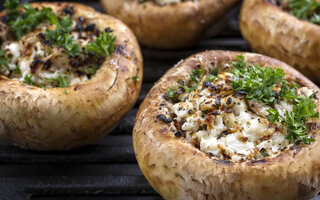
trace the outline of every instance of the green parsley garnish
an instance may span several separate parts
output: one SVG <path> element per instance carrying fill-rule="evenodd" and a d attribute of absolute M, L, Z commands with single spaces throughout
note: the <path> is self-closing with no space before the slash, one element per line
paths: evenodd
<path fill-rule="evenodd" d="M 289 7 L 293 15 L 300 19 L 304 20 L 308 20 L 313 23 L 320 25 L 320 15 L 316 13 L 320 13 L 320 2 L 319 2 L 315 0 L 287 0 Z"/>
<path fill-rule="evenodd" d="M 70 83 L 67 78 L 69 76 L 65 74 L 61 74 L 58 78 L 47 78 L 45 79 L 54 83 L 55 87 L 66 88 L 64 87 L 69 87 L 70 85 Z"/>
<path fill-rule="evenodd" d="M 29 75 L 27 73 L 24 77 L 24 79 L 23 83 L 25 83 L 29 85 L 34 85 L 32 81 L 32 79 L 33 75 Z"/>
<path fill-rule="evenodd" d="M 136 83 L 139 81 L 139 77 L 137 73 L 136 75 L 132 76 L 133 81 Z"/>
<path fill-rule="evenodd" d="M 179 100 L 179 93 L 173 89 L 172 88 L 168 90 L 167 89 L 165 96 L 164 96 L 166 100 L 173 100 L 171 101 L 175 102 Z"/>
<path fill-rule="evenodd" d="M 63 31 L 59 30 L 48 30 L 46 31 L 48 38 L 49 42 L 57 46 L 62 47 L 67 51 L 70 56 L 74 57 L 80 55 L 80 54 L 82 51 L 81 45 L 75 42 L 75 38 L 68 33 L 64 33 Z"/>
<path fill-rule="evenodd" d="M 196 68 L 194 69 L 193 69 L 191 74 L 190 75 L 190 81 L 189 83 L 194 85 L 190 87 L 184 86 L 180 86 L 185 92 L 189 92 L 188 93 L 197 89 L 201 80 L 203 72 L 204 72 L 204 70 L 200 68 L 201 69 Z"/>
<path fill-rule="evenodd" d="M 19 0 L 6 0 L 4 4 L 4 7 L 6 11 L 6 13 L 8 17 L 8 21 L 11 21 L 15 19 L 19 14 Z"/>
<path fill-rule="evenodd" d="M 39 10 L 35 9 L 31 5 L 27 3 L 23 5 L 24 12 L 19 12 L 20 5 L 18 0 L 6 0 L 5 5 L 6 13 L 8 16 L 8 24 L 11 30 L 16 33 L 16 37 L 20 38 L 29 32 L 35 29 L 40 23 L 47 22 L 56 25 L 56 30 L 47 30 L 46 32 L 49 42 L 59 47 L 64 48 L 69 55 L 73 57 L 80 55 L 83 51 L 80 45 L 76 41 L 74 37 L 69 34 L 72 29 L 72 22 L 70 18 L 65 18 L 61 19 L 53 12 L 51 8 L 43 7 Z M 86 46 L 85 51 L 87 53 L 93 53 L 99 56 L 109 56 L 113 52 L 115 47 L 114 44 L 116 40 L 116 37 L 104 31 L 96 40 L 91 42 Z"/>
<path fill-rule="evenodd" d="M 21 70 L 19 66 L 17 65 L 15 69 L 12 71 L 16 74 L 21 74 Z"/>
<path fill-rule="evenodd" d="M 231 82 L 231 86 L 237 91 L 244 91 L 246 94 L 246 98 L 259 102 L 263 104 L 272 105 L 283 99 L 294 104 L 292 113 L 287 111 L 286 110 L 285 117 L 281 116 L 277 109 L 269 109 L 267 110 L 269 114 L 268 119 L 275 124 L 284 123 L 287 127 L 287 132 L 286 139 L 288 139 L 292 142 L 298 140 L 308 144 L 315 140 L 308 137 L 306 125 L 307 119 L 314 119 L 319 117 L 319 114 L 315 112 L 316 106 L 312 100 L 316 95 L 311 95 L 310 97 L 298 96 L 297 91 L 299 84 L 291 83 L 283 79 L 284 75 L 283 70 L 278 68 L 264 67 L 264 68 L 256 65 L 248 66 L 244 59 L 244 57 L 240 55 L 236 57 L 236 61 L 232 63 L 234 67 L 233 74 L 234 74 L 233 79 Z M 281 86 L 281 88 L 278 92 L 273 89 L 275 85 Z"/>
<path fill-rule="evenodd" d="M 314 104 L 312 100 L 315 96 L 315 94 L 314 94 L 309 97 L 304 97 L 300 96 L 300 98 L 299 103 L 293 106 L 293 111 L 291 112 L 286 111 L 285 116 L 286 117 L 281 116 L 278 110 L 274 109 L 270 109 L 268 110 L 269 114 L 268 118 L 271 122 L 278 123 L 284 123 L 286 124 L 288 129 L 287 132 L 286 139 L 290 139 L 290 142 L 295 142 L 293 141 L 298 140 L 304 142 L 305 144 L 309 144 L 315 140 L 313 138 L 309 138 L 307 134 L 307 129 L 306 125 L 307 119 L 315 119 L 319 117 L 319 113 L 316 113 L 315 110 L 317 106 Z"/>
<path fill-rule="evenodd" d="M 85 51 L 87 53 L 95 53 L 95 55 L 100 56 L 110 56 L 114 50 L 115 46 L 114 44 L 116 40 L 116 37 L 104 31 L 103 31 L 95 41 L 91 42 L 86 46 Z"/>
<path fill-rule="evenodd" d="M 65 89 L 64 92 L 67 96 L 69 93 L 69 91 Z"/>
<path fill-rule="evenodd" d="M 99 66 L 94 66 L 96 67 L 93 67 L 86 69 L 80 71 L 89 75 L 95 75 L 97 70 L 99 69 Z"/>
<path fill-rule="evenodd" d="M 236 56 L 236 62 L 232 63 L 235 68 L 232 72 L 234 75 L 230 85 L 237 91 L 244 91 L 246 94 L 246 98 L 261 102 L 264 104 L 271 104 L 276 102 L 277 93 L 274 89 L 274 85 L 281 82 L 281 81 L 284 76 L 283 70 L 278 68 L 273 68 L 269 67 L 263 68 L 259 66 L 255 65 L 246 68 L 246 64 L 243 56 Z"/>
<path fill-rule="evenodd" d="M 208 75 L 208 78 L 205 79 L 204 83 L 208 82 L 212 82 L 217 78 L 218 74 L 218 68 L 213 69 Z"/>
<path fill-rule="evenodd" d="M 49 17 L 53 15 L 52 9 L 50 8 L 44 7 L 43 6 L 41 10 L 37 10 L 27 3 L 23 5 L 24 11 L 25 12 L 19 12 L 19 1 L 17 0 L 6 0 L 5 5 L 4 5 L 9 18 L 8 19 L 8 24 L 11 30 L 15 33 L 18 38 L 20 38 L 29 32 L 35 29 L 41 23 L 50 19 Z"/>
<path fill-rule="evenodd" d="M 82 51 L 80 44 L 76 43 L 74 37 L 70 35 L 71 28 L 72 26 L 72 22 L 69 18 L 65 18 L 60 21 L 58 19 L 55 15 L 52 15 L 51 18 L 52 23 L 56 24 L 57 28 L 56 30 L 48 30 L 46 31 L 49 42 L 57 46 L 62 47 L 67 51 L 70 56 L 74 57 L 79 55 Z"/>
<path fill-rule="evenodd" d="M 0 67 L 3 67 L 9 70 L 8 61 L 6 57 L 5 56 L 6 53 L 4 51 L 0 50 Z"/>
<path fill-rule="evenodd" d="M 270 156 L 269 155 L 266 149 L 263 148 L 258 152 L 264 157 Z"/>
<path fill-rule="evenodd" d="M 19 1 L 17 0 L 11 1 L 7 0 L 5 4 L 6 11 L 9 17 L 8 24 L 12 31 L 16 33 L 17 37 L 20 38 L 24 35 L 33 30 L 40 24 L 43 22 L 47 22 L 56 25 L 57 29 L 55 30 L 47 30 L 48 40 L 53 44 L 57 46 L 62 47 L 72 56 L 78 56 L 82 51 L 80 44 L 75 43 L 75 39 L 69 33 L 72 28 L 72 22 L 69 18 L 65 18 L 61 20 L 59 20 L 58 16 L 53 12 L 51 8 L 44 7 L 43 6 L 41 10 L 37 10 L 27 3 L 23 5 L 25 12 L 19 12 Z"/>

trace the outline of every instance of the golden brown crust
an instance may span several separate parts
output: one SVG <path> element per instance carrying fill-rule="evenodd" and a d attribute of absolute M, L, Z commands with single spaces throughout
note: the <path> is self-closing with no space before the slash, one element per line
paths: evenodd
<path fill-rule="evenodd" d="M 208 28 L 228 11 L 238 0 L 199 0 L 196 2 L 189 1 L 181 3 L 164 6 L 160 6 L 152 2 L 138 3 L 138 0 L 100 0 L 107 13 L 120 19 L 131 28 L 141 43 L 147 46 L 165 49 L 180 48 L 193 45 L 205 32 Z"/>
<path fill-rule="evenodd" d="M 259 161 L 238 162 L 234 163 L 210 158 L 204 153 L 194 147 L 183 138 L 174 137 L 174 134 L 177 130 L 173 123 L 167 123 L 156 120 L 157 114 L 164 114 L 169 117 L 164 108 L 160 109 L 160 103 L 164 103 L 163 96 L 167 90 L 179 79 L 183 79 L 189 75 L 194 67 L 200 63 L 203 68 L 209 68 L 213 62 L 221 66 L 235 59 L 236 55 L 243 54 L 248 64 L 258 64 L 262 66 L 274 66 L 284 69 L 287 79 L 292 79 L 303 85 L 310 87 L 315 91 L 319 91 L 318 87 L 294 69 L 282 62 L 259 54 L 222 51 L 207 51 L 187 58 L 167 72 L 155 85 L 146 97 L 139 110 L 133 132 L 133 142 L 136 158 L 143 173 L 152 187 L 166 199 L 282 199 L 308 199 L 317 194 L 320 188 L 319 176 L 320 168 L 320 159 L 317 152 L 320 147 L 319 133 L 315 135 L 316 141 L 308 146 L 295 145 L 274 157 L 268 157 Z M 319 100 L 317 104 L 319 111 Z"/>
<path fill-rule="evenodd" d="M 101 31 L 108 27 L 113 30 L 112 34 L 116 36 L 117 40 L 115 45 L 119 47 L 102 65 L 95 76 L 86 82 L 77 84 L 71 87 L 65 88 L 61 88 L 43 89 L 27 85 L 0 75 L 0 138 L 4 140 L 26 149 L 43 150 L 66 150 L 76 148 L 88 144 L 111 131 L 121 117 L 134 105 L 139 93 L 142 79 L 142 58 L 139 46 L 133 34 L 128 27 L 115 18 L 96 12 L 94 9 L 80 4 L 72 3 L 35 3 L 31 6 L 40 7 L 42 6 L 51 7 L 55 10 L 60 9 L 68 5 L 74 7 L 75 17 L 85 16 L 87 20 L 95 24 Z M 138 74 L 140 80 L 136 83 L 131 77 Z M 65 89 L 70 93 L 65 94 Z"/>
<path fill-rule="evenodd" d="M 320 75 L 319 71 L 320 55 L 320 26 L 311 23 L 307 21 L 300 20 L 294 16 L 278 8 L 265 0 L 244 0 L 242 5 L 240 19 L 240 26 L 242 34 L 247 40 L 254 51 L 271 56 L 284 61 L 293 66 L 315 81 L 319 81 Z"/>

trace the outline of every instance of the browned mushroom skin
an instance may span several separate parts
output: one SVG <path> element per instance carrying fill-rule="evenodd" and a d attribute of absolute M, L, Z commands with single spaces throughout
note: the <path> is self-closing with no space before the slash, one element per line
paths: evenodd
<path fill-rule="evenodd" d="M 170 119 L 170 113 L 164 109 L 160 109 L 161 105 L 165 105 L 166 101 L 162 97 L 170 87 L 178 80 L 182 80 L 188 77 L 193 68 L 201 62 L 201 67 L 205 69 L 212 68 L 212 61 L 221 67 L 226 63 L 235 60 L 236 55 L 243 54 L 248 65 L 255 64 L 262 66 L 274 66 L 284 69 L 286 80 L 292 80 L 315 91 L 319 91 L 318 87 L 293 68 L 282 62 L 259 54 L 222 51 L 207 51 L 187 58 L 171 69 L 155 84 L 140 107 L 133 132 L 133 142 L 136 158 L 143 173 L 153 188 L 165 199 L 273 199 L 308 199 L 316 195 L 320 189 L 319 176 L 320 168 L 320 159 L 318 152 L 320 147 L 319 132 L 319 126 L 312 134 L 316 141 L 309 145 L 297 144 L 283 150 L 280 154 L 255 161 L 234 162 L 211 157 L 196 148 L 182 137 L 176 137 L 178 130 L 173 122 L 157 120 L 157 116 L 162 115 Z M 317 96 L 317 109 L 319 112 L 319 96 Z M 228 69 L 219 68 L 223 71 Z"/>
<path fill-rule="evenodd" d="M 100 0 L 107 13 L 120 19 L 131 28 L 141 43 L 147 46 L 156 48 L 167 49 L 181 48 L 190 46 L 197 42 L 209 27 L 226 13 L 238 0 L 205 0 L 189 1 L 173 4 L 169 4 L 165 6 L 161 6 L 153 2 L 149 2 L 141 3 L 137 0 Z"/>
<path fill-rule="evenodd" d="M 314 81 L 319 81 L 320 75 L 319 71 L 320 55 L 320 26 L 304 20 L 299 19 L 266 0 L 244 0 L 242 5 L 240 19 L 240 26 L 242 34 L 246 39 L 253 50 L 260 53 L 271 56 L 284 61 L 299 70 Z"/>
<path fill-rule="evenodd" d="M 75 17 L 85 16 L 86 19 L 95 23 L 98 28 L 103 29 L 107 27 L 113 30 L 112 34 L 116 36 L 117 40 L 115 46 L 121 46 L 122 51 L 116 51 L 110 56 L 106 60 L 101 66 L 96 75 L 92 76 L 90 80 L 72 86 L 67 88 L 56 88 L 44 89 L 27 85 L 23 83 L 8 78 L 4 76 L 0 76 L 0 138 L 3 140 L 25 149 L 44 150 L 64 150 L 73 149 L 90 143 L 111 131 L 118 121 L 133 105 L 137 99 L 141 84 L 142 78 L 142 58 L 139 46 L 135 37 L 128 27 L 118 20 L 110 16 L 96 12 L 95 10 L 82 4 L 70 3 L 33 3 L 32 6 L 40 8 L 43 6 L 50 7 L 55 11 L 72 6 Z M 131 77 L 138 75 L 139 79 L 136 83 Z M 69 94 L 64 94 L 66 89 Z"/>

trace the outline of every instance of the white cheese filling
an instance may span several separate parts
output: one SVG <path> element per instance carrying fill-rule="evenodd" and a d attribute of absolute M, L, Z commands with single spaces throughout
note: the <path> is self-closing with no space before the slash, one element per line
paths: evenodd
<path fill-rule="evenodd" d="M 42 42 L 38 35 L 41 32 L 45 32 L 47 25 L 45 25 L 38 27 L 35 31 L 24 36 L 18 41 L 5 41 L 2 45 L 2 49 L 6 54 L 8 65 L 8 69 L 4 68 L 0 68 L 0 73 L 13 79 L 24 83 L 28 77 L 30 79 L 33 85 L 49 88 L 56 87 L 56 80 L 63 76 L 70 86 L 74 85 L 78 83 L 87 81 L 90 78 L 85 71 L 91 68 L 95 68 L 99 65 L 90 61 L 82 64 L 78 67 L 73 67 L 72 62 L 85 59 L 85 55 L 81 55 L 76 58 L 70 58 L 67 52 L 61 48 L 53 45 L 47 45 Z M 93 33 L 88 33 L 82 32 L 82 37 L 79 38 L 79 32 L 72 30 L 71 34 L 83 49 L 90 41 L 96 40 L 96 35 Z M 50 63 L 50 66 L 45 67 L 45 62 Z M 91 34 L 90 37 L 83 37 L 87 34 Z M 32 65 L 35 65 L 34 69 L 32 69 Z M 73 19 L 74 26 L 76 23 Z"/>
<path fill-rule="evenodd" d="M 217 79 L 212 84 L 222 87 L 219 93 L 206 88 L 200 84 L 198 89 L 183 97 L 182 102 L 175 103 L 170 106 L 171 111 L 175 114 L 175 120 L 181 123 L 181 128 L 186 134 L 186 139 L 197 147 L 202 151 L 221 159 L 229 159 L 235 161 L 251 159 L 258 159 L 263 157 L 266 152 L 270 156 L 277 153 L 283 148 L 289 145 L 289 140 L 285 138 L 287 132 L 286 127 L 280 125 L 277 127 L 269 121 L 263 114 L 267 108 L 260 105 L 260 110 L 253 111 L 243 95 L 235 95 L 235 91 L 230 90 L 229 81 L 233 74 L 225 72 L 219 74 Z M 282 100 L 274 106 L 283 115 L 286 111 L 290 112 L 293 108 L 292 104 Z M 313 92 L 304 86 L 297 91 L 306 96 L 310 96 Z M 211 114 L 205 113 L 210 110 Z"/>

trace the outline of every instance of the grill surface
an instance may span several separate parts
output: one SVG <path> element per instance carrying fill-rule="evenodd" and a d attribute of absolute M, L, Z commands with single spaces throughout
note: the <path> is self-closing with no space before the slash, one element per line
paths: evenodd
<path fill-rule="evenodd" d="M 45 200 L 66 199 L 90 199 L 94 200 L 109 199 L 132 199 L 151 200 L 162 199 L 149 185 L 143 176 L 136 162 L 132 146 L 131 132 L 139 105 L 155 81 L 157 81 L 161 76 L 168 69 L 181 59 L 198 52 L 213 49 L 219 49 L 245 51 L 249 51 L 249 47 L 240 34 L 238 26 L 237 18 L 239 11 L 239 6 L 234 9 L 216 25 L 213 31 L 216 36 L 201 41 L 193 48 L 176 51 L 162 51 L 142 48 L 144 59 L 144 81 L 138 101 L 133 109 L 120 121 L 119 125 L 110 135 L 103 138 L 91 145 L 75 150 L 67 152 L 51 152 L 47 153 L 21 150 L 5 143 L 0 143 L 0 199 L 41 199 Z M 102 12 L 102 9 L 98 1 L 94 0 L 91 1 L 79 0 L 75 2 L 87 4 Z M 320 196 L 314 199 L 320 199 Z M 3 5 L 3 0 L 0 4 Z"/>

